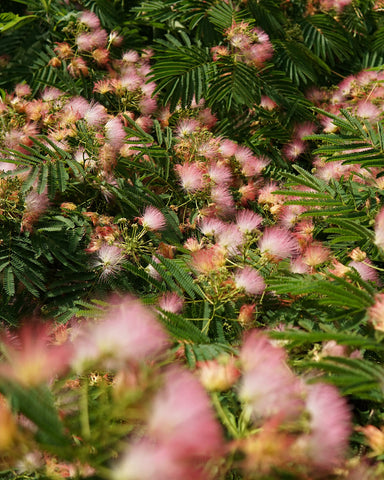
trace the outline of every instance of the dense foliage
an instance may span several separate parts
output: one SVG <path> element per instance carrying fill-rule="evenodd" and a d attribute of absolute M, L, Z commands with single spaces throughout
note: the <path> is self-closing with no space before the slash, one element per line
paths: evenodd
<path fill-rule="evenodd" d="M 145 0 L 8 0 L 0 5 L 0 317 L 1 323 L 0 406 L 0 464 L 2 478 L 89 478 L 113 480 L 246 479 L 381 479 L 384 474 L 384 284 L 384 2 L 377 0 Z"/>

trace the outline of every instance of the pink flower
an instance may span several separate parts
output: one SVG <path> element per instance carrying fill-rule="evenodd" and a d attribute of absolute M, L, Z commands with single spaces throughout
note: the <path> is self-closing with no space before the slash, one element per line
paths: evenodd
<path fill-rule="evenodd" d="M 379 281 L 379 276 L 377 271 L 372 267 L 369 265 L 373 265 L 370 259 L 366 258 L 363 262 L 353 261 L 350 262 L 348 266 L 353 268 L 356 269 L 359 274 L 364 281 L 370 281 L 375 282 Z"/>
<path fill-rule="evenodd" d="M 228 158 L 232 157 L 235 153 L 238 147 L 238 145 L 234 142 L 228 139 L 225 139 L 220 142 L 219 152 L 224 156 L 222 157 Z"/>
<path fill-rule="evenodd" d="M 270 111 L 276 108 L 277 106 L 276 102 L 275 102 L 267 96 L 261 96 L 260 103 L 260 107 L 264 108 L 266 110 Z"/>
<path fill-rule="evenodd" d="M 356 114 L 360 117 L 366 119 L 367 119 L 372 122 L 376 122 L 379 118 L 381 113 L 381 110 L 376 106 L 372 103 L 366 100 L 362 100 L 357 103 Z"/>
<path fill-rule="evenodd" d="M 259 176 L 264 168 L 270 163 L 270 159 L 267 158 L 263 156 L 258 156 L 260 157 L 253 156 L 244 163 L 242 165 L 242 172 L 246 177 Z"/>
<path fill-rule="evenodd" d="M 291 143 L 285 144 L 282 150 L 282 151 L 284 155 L 288 160 L 293 161 L 298 158 L 301 154 L 305 152 L 306 148 L 306 144 L 302 141 L 298 139 L 294 139 Z"/>
<path fill-rule="evenodd" d="M 279 260 L 294 256 L 298 253 L 299 249 L 297 241 L 291 232 L 278 227 L 268 227 L 264 230 L 262 238 L 259 240 L 258 244 L 261 254 L 266 256 L 272 260 Z"/>
<path fill-rule="evenodd" d="M 342 463 L 347 450 L 349 437 L 352 432 L 350 410 L 345 399 L 341 397 L 337 389 L 333 386 L 325 384 L 318 383 L 307 387 L 308 394 L 306 402 L 306 409 L 309 414 L 310 433 L 299 439 L 299 443 L 305 454 L 315 466 L 323 471 L 331 471 Z"/>
<path fill-rule="evenodd" d="M 166 445 L 172 449 L 175 458 L 184 459 L 207 459 L 220 451 L 222 444 L 221 430 L 212 410 L 209 398 L 199 381 L 188 371 L 173 366 L 165 373 L 165 384 L 154 399 L 148 424 L 149 434 L 161 444 Z"/>
<path fill-rule="evenodd" d="M 106 123 L 108 119 L 108 115 L 106 110 L 104 106 L 97 102 L 92 104 L 91 104 L 87 110 L 84 115 L 84 118 L 87 123 L 92 126 L 99 126 L 102 124 Z"/>
<path fill-rule="evenodd" d="M 105 244 L 96 252 L 97 258 L 93 261 L 92 266 L 96 268 L 101 267 L 102 271 L 100 277 L 102 279 L 107 279 L 110 275 L 115 275 L 121 270 L 125 257 L 123 250 L 117 246 Z"/>
<path fill-rule="evenodd" d="M 217 235 L 226 228 L 226 224 L 222 221 L 216 217 L 205 217 L 199 222 L 198 227 L 202 234 L 208 236 L 213 236 Z"/>
<path fill-rule="evenodd" d="M 27 231 L 31 232 L 34 224 L 38 221 L 39 218 L 44 212 L 48 207 L 49 201 L 47 193 L 43 193 L 39 194 L 33 190 L 28 193 L 25 199 L 25 208 L 22 219 L 21 226 L 21 231 Z"/>
<path fill-rule="evenodd" d="M 133 50 L 128 50 L 130 51 L 125 52 L 122 57 L 122 61 L 126 63 L 132 63 L 134 64 L 138 62 L 139 60 L 139 56 L 137 52 Z"/>
<path fill-rule="evenodd" d="M 262 217 L 251 210 L 244 209 L 238 212 L 236 216 L 236 224 L 240 231 L 244 233 L 251 233 L 258 229 L 262 221 Z"/>
<path fill-rule="evenodd" d="M 217 210 L 220 215 L 225 216 L 229 216 L 233 214 L 235 210 L 235 204 L 234 199 L 230 191 L 226 185 L 215 185 L 211 190 L 211 196 L 212 200 L 216 205 Z"/>
<path fill-rule="evenodd" d="M 180 137 L 182 138 L 190 135 L 194 133 L 197 129 L 201 125 L 199 121 L 194 119 L 184 119 L 179 122 L 176 129 L 176 136 Z"/>
<path fill-rule="evenodd" d="M 157 102 L 155 98 L 145 97 L 143 97 L 139 102 L 138 106 L 139 110 L 142 115 L 149 115 L 153 114 L 156 110 L 157 108 Z"/>
<path fill-rule="evenodd" d="M 98 29 L 100 26 L 100 21 L 96 14 L 90 11 L 84 11 L 80 14 L 79 18 L 79 22 L 85 25 L 91 29 Z"/>
<path fill-rule="evenodd" d="M 220 356 L 219 358 L 202 362 L 198 362 L 198 374 L 201 382 L 207 391 L 223 391 L 227 390 L 233 386 L 240 376 L 240 372 L 236 366 L 234 357 L 224 356 Z"/>
<path fill-rule="evenodd" d="M 240 399 L 244 402 L 254 418 L 269 418 L 275 416 L 290 418 L 297 416 L 303 410 L 302 387 L 300 380 L 294 376 L 285 362 L 285 352 L 278 348 L 272 346 L 268 339 L 257 331 L 253 331 L 248 335 L 240 352 L 240 359 L 243 363 L 244 373 L 240 383 L 239 394 Z"/>
<path fill-rule="evenodd" d="M 123 145 L 126 134 L 121 121 L 119 118 L 111 118 L 105 125 L 106 136 L 108 143 L 112 145 L 116 150 L 120 150 Z"/>
<path fill-rule="evenodd" d="M 160 297 L 159 302 L 159 306 L 162 310 L 173 313 L 177 314 L 180 313 L 183 307 L 184 301 L 176 292 L 166 292 Z"/>
<path fill-rule="evenodd" d="M 375 302 L 367 311 L 369 319 L 375 329 L 379 331 L 384 332 L 384 293 L 379 293 L 375 295 Z"/>
<path fill-rule="evenodd" d="M 235 284 L 238 289 L 244 290 L 246 294 L 251 295 L 259 295 L 264 291 L 266 286 L 263 277 L 254 269 L 250 267 L 245 267 L 242 269 L 238 269 L 235 274 L 234 279 Z"/>
<path fill-rule="evenodd" d="M 175 170 L 180 178 L 180 180 L 182 187 L 186 192 L 191 193 L 201 190 L 204 188 L 203 172 L 196 163 L 186 163 L 182 165 L 179 164 L 175 166 Z"/>
<path fill-rule="evenodd" d="M 142 439 L 127 448 L 120 459 L 113 468 L 111 474 L 111 480 L 181 480 L 206 480 L 202 476 L 197 474 L 195 465 L 190 465 L 186 462 L 174 458 L 172 449 L 167 446 L 159 445 L 148 439 Z"/>
<path fill-rule="evenodd" d="M 376 246 L 384 250 L 384 208 L 383 206 L 377 215 L 375 221 L 375 229 L 374 227 L 375 234 L 375 238 L 374 242 Z"/>
<path fill-rule="evenodd" d="M 211 163 L 208 168 L 208 173 L 210 180 L 216 184 L 227 184 L 231 183 L 232 179 L 232 172 L 229 166 L 218 163 Z"/>
<path fill-rule="evenodd" d="M 300 274 L 309 273 L 310 269 L 308 265 L 303 261 L 302 257 L 296 257 L 295 259 L 291 259 L 290 266 L 290 270 L 292 273 L 296 273 Z"/>
<path fill-rule="evenodd" d="M 146 308 L 136 300 L 129 297 L 123 299 L 115 299 L 111 301 L 111 305 L 104 318 L 99 321 L 91 322 L 75 331 L 74 345 L 75 349 L 73 364 L 76 369 L 81 371 L 90 362 L 101 361 L 107 368 L 116 369 L 121 368 L 128 362 L 135 364 L 154 357 L 164 351 L 168 343 L 168 339 L 162 328 L 150 310 Z"/>
<path fill-rule="evenodd" d="M 329 260 L 330 254 L 331 254 L 330 250 L 319 243 L 311 243 L 304 251 L 302 257 L 303 262 L 308 265 L 312 267 L 319 265 Z"/>
<path fill-rule="evenodd" d="M 15 87 L 14 92 L 15 90 L 15 94 L 17 97 L 21 97 L 26 96 L 32 94 L 31 89 L 28 84 L 24 83 L 18 83 Z"/>
<path fill-rule="evenodd" d="M 83 33 L 79 35 L 76 39 L 76 43 L 81 51 L 91 51 L 97 48 L 103 48 L 106 46 L 108 38 L 108 33 L 103 29 L 99 29 L 88 33 Z"/>
<path fill-rule="evenodd" d="M 160 210 L 153 206 L 147 206 L 143 214 L 139 219 L 139 222 L 146 230 L 155 231 L 164 229 L 166 226 L 166 220 L 163 214 Z"/>
<path fill-rule="evenodd" d="M 235 255 L 239 253 L 241 246 L 245 243 L 245 238 L 243 234 L 239 229 L 236 224 L 224 224 L 223 228 L 217 235 L 217 244 L 226 250 L 229 255 Z"/>
<path fill-rule="evenodd" d="M 217 245 L 209 248 L 199 250 L 192 252 L 191 261 L 192 267 L 200 273 L 205 274 L 210 274 L 225 264 L 226 260 L 223 249 Z"/>
<path fill-rule="evenodd" d="M 33 387 L 47 381 L 52 380 L 55 376 L 64 372 L 68 367 L 71 357 L 71 349 L 69 345 L 65 344 L 58 346 L 52 344 L 50 328 L 49 324 L 44 324 L 28 323 L 20 329 L 16 338 L 12 339 L 3 339 L 4 344 L 5 356 L 7 363 L 0 364 L 0 377 L 7 378 L 20 383 L 26 387 Z"/>

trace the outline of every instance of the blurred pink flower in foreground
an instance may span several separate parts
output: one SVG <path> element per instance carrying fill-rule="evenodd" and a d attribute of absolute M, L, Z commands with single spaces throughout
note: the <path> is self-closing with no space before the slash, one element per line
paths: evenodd
<path fill-rule="evenodd" d="M 173 366 L 165 373 L 165 383 L 154 399 L 148 424 L 148 429 L 151 436 L 163 445 L 167 445 L 172 451 L 175 458 L 184 459 L 207 459 L 222 449 L 222 436 L 219 424 L 216 420 L 211 406 L 209 397 L 200 383 L 190 372 Z"/>
<path fill-rule="evenodd" d="M 285 361 L 285 352 L 281 349 L 273 346 L 265 335 L 254 330 L 247 336 L 240 353 L 240 359 L 243 365 L 244 372 L 239 389 L 239 396 L 255 419 L 277 416 L 284 418 L 291 418 L 300 414 L 304 408 L 303 395 L 303 387 L 300 380 L 291 371 Z"/>
<path fill-rule="evenodd" d="M 309 414 L 309 419 L 310 433 L 301 437 L 296 444 L 302 452 L 318 469 L 328 471 L 332 470 L 341 464 L 347 451 L 349 437 L 352 432 L 351 423 L 351 415 L 350 410 L 345 399 L 341 397 L 337 389 L 331 385 L 319 383 L 307 386 L 308 395 L 306 402 L 306 409 Z"/>
<path fill-rule="evenodd" d="M 106 314 L 105 318 L 99 321 L 90 322 L 84 327 L 80 326 L 78 330 L 74 332 L 74 345 L 75 351 L 73 365 L 79 371 L 89 362 L 102 361 L 107 368 L 120 368 L 128 362 L 136 363 L 153 357 L 164 351 L 168 343 L 168 338 L 153 314 L 138 301 L 129 297 L 122 300 L 116 299 L 110 300 L 112 305 Z"/>
<path fill-rule="evenodd" d="M 7 362 L 0 365 L 0 377 L 4 377 L 18 382 L 27 387 L 33 387 L 45 382 L 52 380 L 56 375 L 65 371 L 69 365 L 72 349 L 68 344 L 58 345 L 53 345 L 49 324 L 42 324 L 30 323 L 23 326 L 16 337 L 2 339 L 4 354 Z"/>
<path fill-rule="evenodd" d="M 176 367 L 171 367 L 165 373 L 165 382 L 154 398 L 148 422 L 148 429 L 144 437 L 131 445 L 123 455 L 121 459 L 115 466 L 112 473 L 113 480 L 186 480 L 205 480 L 209 478 L 206 466 L 207 462 L 222 453 L 223 441 L 220 427 L 214 416 L 210 403 L 209 397 L 198 380 L 189 371 Z"/>

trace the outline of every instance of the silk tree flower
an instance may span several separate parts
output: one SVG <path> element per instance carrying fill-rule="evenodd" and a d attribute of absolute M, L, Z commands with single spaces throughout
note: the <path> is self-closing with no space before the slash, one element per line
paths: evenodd
<path fill-rule="evenodd" d="M 160 308 L 165 311 L 177 314 L 180 313 L 183 307 L 184 301 L 176 292 L 165 292 L 159 299 L 158 303 Z"/>
<path fill-rule="evenodd" d="M 222 448 L 222 433 L 211 406 L 209 397 L 197 378 L 190 372 L 177 367 L 172 367 L 167 370 L 163 387 L 157 394 L 152 404 L 150 416 L 148 422 L 148 434 L 161 445 L 165 445 L 172 450 L 174 458 L 187 461 L 192 459 L 203 461 L 220 452 Z"/>
<path fill-rule="evenodd" d="M 28 193 L 25 199 L 25 208 L 22 219 L 21 224 L 21 232 L 26 231 L 31 232 L 34 224 L 38 221 L 39 217 L 47 210 L 49 203 L 48 195 L 45 192 L 40 194 L 33 190 Z"/>
<path fill-rule="evenodd" d="M 312 243 L 306 247 L 302 255 L 302 259 L 304 263 L 312 267 L 322 264 L 329 260 L 330 254 L 331 256 L 331 251 L 320 243 Z"/>
<path fill-rule="evenodd" d="M 246 294 L 251 295 L 260 295 L 264 291 L 266 286 L 263 278 L 254 268 L 250 267 L 245 267 L 242 269 L 238 269 L 234 276 L 234 282 L 237 288 L 243 290 Z"/>
<path fill-rule="evenodd" d="M 71 360 L 72 347 L 67 344 L 57 345 L 53 345 L 49 324 L 35 323 L 24 324 L 19 331 L 16 337 L 12 338 L 3 338 L 2 341 L 6 363 L 0 364 L 0 377 L 12 380 L 18 382 L 26 387 L 34 387 L 51 380 L 56 376 L 66 371 Z"/>
<path fill-rule="evenodd" d="M 181 480 L 205 480 L 207 477 L 199 475 L 194 466 L 183 461 L 179 461 L 173 457 L 173 451 L 167 446 L 159 445 L 148 439 L 142 439 L 127 448 L 120 459 L 113 467 L 111 473 L 111 480 Z"/>
<path fill-rule="evenodd" d="M 235 211 L 235 204 L 234 199 L 229 189 L 226 185 L 214 185 L 211 190 L 211 198 L 214 203 L 219 214 L 225 217 L 233 215 Z"/>
<path fill-rule="evenodd" d="M 176 173 L 178 174 L 182 188 L 188 193 L 193 193 L 202 190 L 204 186 L 203 172 L 199 165 L 195 163 L 186 163 L 182 165 L 178 163 L 175 167 Z"/>
<path fill-rule="evenodd" d="M 369 320 L 375 329 L 379 331 L 384 332 L 384 293 L 379 293 L 375 295 L 375 301 L 373 305 L 367 310 Z"/>
<path fill-rule="evenodd" d="M 166 220 L 163 214 L 160 210 L 155 207 L 150 205 L 145 208 L 143 215 L 139 219 L 139 223 L 147 230 L 154 231 L 163 230 L 166 226 Z"/>
<path fill-rule="evenodd" d="M 273 261 L 278 261 L 287 258 L 295 256 L 299 253 L 299 247 L 297 241 L 294 236 L 290 231 L 277 227 L 266 227 L 262 236 L 258 243 L 258 246 L 261 254 Z"/>
<path fill-rule="evenodd" d="M 377 271 L 375 270 L 371 261 L 369 258 L 365 258 L 364 261 L 351 261 L 348 265 L 348 267 L 352 267 L 358 272 L 360 276 L 364 281 L 368 281 L 377 282 L 379 281 L 379 276 Z"/>
<path fill-rule="evenodd" d="M 214 245 L 214 246 L 196 251 L 192 252 L 191 259 L 191 266 L 201 274 L 210 274 L 215 271 L 219 268 L 225 265 L 226 259 L 223 248 L 218 245 Z"/>
<path fill-rule="evenodd" d="M 341 465 L 347 452 L 349 436 L 352 432 L 351 417 L 350 410 L 345 399 L 341 397 L 337 389 L 331 385 L 319 383 L 307 386 L 306 410 L 309 415 L 309 427 L 310 433 L 302 436 L 298 440 L 296 447 L 312 465 L 324 473 L 330 471 Z"/>
<path fill-rule="evenodd" d="M 210 179 L 213 183 L 218 184 L 230 184 L 232 181 L 232 171 L 229 166 L 219 163 L 213 162 L 209 165 L 207 173 Z"/>
<path fill-rule="evenodd" d="M 244 209 L 239 211 L 236 215 L 236 224 L 239 230 L 243 233 L 251 233 L 258 229 L 262 222 L 262 217 L 251 210 Z"/>
<path fill-rule="evenodd" d="M 114 299 L 110 301 L 111 306 L 103 319 L 94 322 L 90 322 L 85 326 L 74 330 L 74 354 L 72 363 L 76 370 L 81 371 L 91 362 L 100 361 L 106 368 L 117 369 L 124 367 L 128 363 L 136 364 L 153 358 L 163 352 L 168 345 L 168 339 L 163 329 L 156 319 L 154 314 L 135 299 L 129 297 L 122 299 Z"/>
<path fill-rule="evenodd" d="M 226 224 L 221 220 L 216 217 L 205 217 L 199 222 L 198 227 L 202 234 L 208 236 L 213 236 L 217 235 L 222 231 L 225 229 Z"/>
<path fill-rule="evenodd" d="M 96 268 L 101 267 L 101 272 L 100 279 L 107 279 L 110 275 L 115 275 L 121 270 L 125 257 L 123 250 L 119 247 L 112 245 L 104 244 L 96 253 L 96 258 L 92 263 L 92 267 Z"/>
<path fill-rule="evenodd" d="M 265 336 L 257 331 L 253 331 L 247 337 L 240 352 L 240 359 L 242 363 L 244 373 L 240 383 L 239 392 L 239 397 L 255 420 L 266 419 L 274 417 L 285 418 L 295 418 L 302 412 L 304 404 L 303 399 L 303 387 L 301 382 L 291 371 L 285 361 L 285 352 L 281 349 L 273 346 Z"/>
<path fill-rule="evenodd" d="M 239 253 L 241 248 L 245 242 L 245 237 L 243 233 L 239 229 L 236 224 L 232 223 L 230 224 L 224 224 L 224 228 L 219 232 L 216 237 L 217 244 L 221 247 L 226 250 L 229 255 L 235 255 Z"/>
<path fill-rule="evenodd" d="M 240 376 L 240 372 L 236 365 L 235 358 L 224 354 L 215 359 L 196 363 L 198 370 L 197 371 L 200 381 L 207 391 L 225 391 L 233 386 Z"/>
<path fill-rule="evenodd" d="M 100 21 L 97 15 L 91 11 L 86 10 L 81 13 L 78 19 L 80 23 L 85 25 L 89 28 L 95 30 L 99 28 L 100 26 Z"/>
<path fill-rule="evenodd" d="M 375 225 L 374 229 L 375 233 L 375 238 L 374 242 L 376 246 L 384 250 L 384 208 L 383 206 L 377 215 L 375 221 Z"/>
<path fill-rule="evenodd" d="M 89 125 L 97 127 L 107 122 L 108 120 L 108 115 L 105 107 L 97 102 L 91 104 L 87 110 L 84 115 L 84 119 Z"/>

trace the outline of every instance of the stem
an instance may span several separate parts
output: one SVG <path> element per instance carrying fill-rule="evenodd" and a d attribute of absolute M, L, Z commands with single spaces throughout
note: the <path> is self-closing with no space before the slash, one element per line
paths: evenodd
<path fill-rule="evenodd" d="M 231 422 L 228 417 L 226 412 L 222 406 L 217 393 L 213 392 L 211 394 L 212 401 L 214 405 L 218 415 L 220 419 L 232 436 L 234 438 L 240 438 L 240 436 L 237 430 Z"/>
<path fill-rule="evenodd" d="M 363 261 L 361 262 L 359 262 L 374 269 L 379 271 L 384 272 L 384 269 L 376 266 L 372 264 L 367 263 Z"/>
<path fill-rule="evenodd" d="M 82 434 L 83 437 L 87 439 L 90 438 L 91 434 L 89 422 L 88 401 L 88 380 L 87 378 L 83 385 L 80 400 L 80 419 Z"/>

